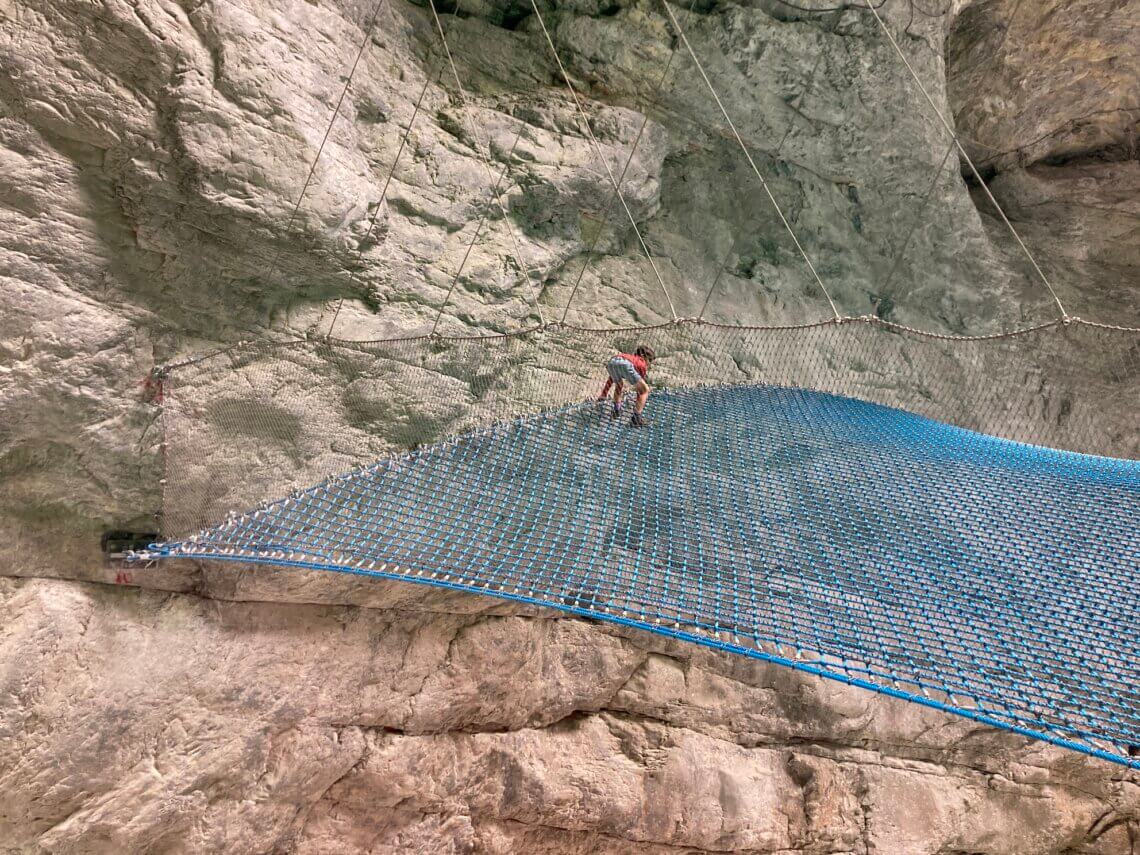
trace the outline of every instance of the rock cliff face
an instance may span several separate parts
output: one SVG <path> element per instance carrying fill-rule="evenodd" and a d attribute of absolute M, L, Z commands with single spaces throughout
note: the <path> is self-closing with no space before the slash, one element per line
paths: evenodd
<path fill-rule="evenodd" d="M 156 360 L 245 336 L 327 332 L 362 339 L 429 330 L 483 213 L 488 216 L 441 320 L 443 331 L 516 329 L 545 313 L 561 314 L 595 237 L 598 248 L 568 318 L 597 325 L 660 322 L 669 311 L 622 210 L 609 206 L 607 177 L 526 3 L 462 3 L 442 17 L 470 106 L 458 98 L 427 8 L 399 0 L 383 3 L 347 90 L 344 85 L 374 9 L 362 0 L 0 0 L 0 575 L 0 635 L 0 852 L 486 852 L 1125 853 L 1140 851 L 1140 784 L 1122 769 L 788 671 L 490 601 L 297 573 L 181 566 L 146 572 L 104 565 L 97 544 L 105 528 L 152 526 L 161 472 L 154 408 L 138 400 L 138 383 Z M 1053 308 L 934 124 L 872 17 L 856 8 L 811 13 L 771 0 L 677 5 L 676 13 L 840 308 L 940 330 L 980 332 L 1051 316 Z M 956 3 L 952 9 L 888 0 L 881 12 L 1074 315 L 1119 323 L 1140 323 L 1136 134 L 1140 112 L 1136 1 Z M 799 322 L 829 313 L 691 64 L 679 52 L 657 91 L 675 41 L 658 4 L 575 2 L 541 6 L 606 160 L 617 173 L 647 120 L 622 188 L 680 315 L 695 315 L 723 263 L 710 317 Z M 491 200 L 484 148 L 504 180 L 510 227 Z"/>
<path fill-rule="evenodd" d="M 948 91 L 963 144 L 1028 242 L 1041 256 L 1053 279 L 1069 283 L 1068 307 L 1073 315 L 1120 319 L 1112 322 L 1135 326 L 1140 313 L 1140 206 L 1136 205 L 1140 188 L 1140 56 L 1135 29 L 1140 10 L 1138 2 L 1046 3 L 983 2 L 971 6 L 955 21 L 947 43 Z M 979 200 L 979 206 L 989 217 L 993 210 Z"/>

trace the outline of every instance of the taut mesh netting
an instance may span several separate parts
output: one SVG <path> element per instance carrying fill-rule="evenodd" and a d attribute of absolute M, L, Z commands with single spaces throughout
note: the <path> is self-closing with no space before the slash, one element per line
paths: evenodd
<path fill-rule="evenodd" d="M 572 611 L 734 650 L 950 710 L 989 723 L 1127 764 L 1140 739 L 1140 662 L 1134 645 L 1140 625 L 1140 462 L 1135 416 L 1140 399 L 1140 340 L 1135 333 L 1076 322 L 990 338 L 942 338 L 868 319 L 790 328 L 737 328 L 697 322 L 638 330 L 590 331 L 559 327 L 503 338 L 241 345 L 170 371 L 164 412 L 168 467 L 164 514 L 168 541 L 150 555 L 223 559 L 363 573 L 469 590 Z M 608 356 L 641 343 L 656 350 L 647 428 L 632 428 L 595 403 Z"/>

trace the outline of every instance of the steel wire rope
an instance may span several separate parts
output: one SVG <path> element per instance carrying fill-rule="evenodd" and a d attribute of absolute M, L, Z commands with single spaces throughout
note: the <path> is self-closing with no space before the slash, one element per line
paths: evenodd
<path fill-rule="evenodd" d="M 492 183 L 493 175 L 490 165 L 490 146 L 485 153 L 469 108 L 469 100 L 459 75 L 435 4 L 436 0 L 427 0 L 449 66 L 456 85 L 464 117 L 467 122 L 473 145 L 482 162 L 489 183 Z M 515 248 L 518 263 L 529 285 L 533 304 L 543 326 L 545 321 L 535 295 L 531 268 L 526 264 L 520 243 L 510 219 L 509 214 L 499 195 L 495 194 L 494 201 L 501 213 Z M 447 299 L 441 308 L 440 315 L 446 306 L 455 287 L 455 280 L 448 292 Z M 434 337 L 441 316 L 437 316 L 431 332 Z M 504 168 L 504 176 L 509 169 L 511 159 L 508 155 Z M 458 16 L 459 4 L 457 0 L 454 14 Z M 494 182 L 493 187 L 497 190 L 498 184 Z"/>
<path fill-rule="evenodd" d="M 951 143 L 938 167 L 934 171 L 932 180 L 917 213 L 911 217 L 911 223 L 905 238 L 897 250 L 891 267 L 880 289 L 880 293 L 886 293 L 904 257 L 905 253 L 934 192 L 948 160 L 956 147 Z"/>
<path fill-rule="evenodd" d="M 669 5 L 669 0 L 662 0 L 663 7 L 678 33 L 701 77 L 729 126 L 731 131 L 763 189 L 779 216 L 784 226 L 819 287 L 825 296 L 837 322 L 843 320 L 835 303 L 779 205 L 767 182 L 756 165 L 748 149 L 693 49 L 684 31 Z"/>
<path fill-rule="evenodd" d="M 901 60 L 928 104 L 946 131 L 951 137 L 962 158 L 966 161 L 978 183 L 1051 295 L 1060 313 L 1062 320 L 1068 322 L 1070 318 L 1053 286 L 1024 242 L 983 179 L 972 159 L 961 144 L 957 134 L 945 116 L 936 104 L 875 6 L 867 6 L 880 28 Z"/>
<path fill-rule="evenodd" d="M 430 84 L 433 75 L 428 74 L 425 78 L 423 85 L 414 106 L 413 113 L 403 134 L 395 156 L 386 177 L 380 198 L 370 220 L 365 234 L 361 239 L 357 248 L 357 260 L 358 264 L 363 260 L 363 256 L 367 242 L 373 231 L 380 212 L 385 204 L 387 193 L 396 169 L 404 150 Z M 328 332 L 325 337 L 326 341 L 331 338 L 344 301 L 343 295 L 338 300 Z M 442 66 L 439 73 L 441 77 L 443 72 Z"/>
<path fill-rule="evenodd" d="M 666 299 L 673 322 L 679 320 L 667 288 L 634 217 L 592 130 L 589 119 L 558 53 L 541 13 L 535 0 L 530 0 L 530 4 L 536 16 L 545 38 L 577 110 L 583 121 L 584 129 L 624 209 L 647 259 Z"/>
<path fill-rule="evenodd" d="M 449 303 L 456 288 L 480 234 L 483 226 L 486 221 L 489 205 L 484 205 L 471 238 L 467 244 L 459 265 L 454 274 L 444 301 L 436 314 L 429 336 L 434 337 L 445 309 Z M 526 124 L 520 123 L 512 144 L 506 155 L 504 166 L 492 190 L 492 197 L 498 199 L 500 195 L 502 182 L 507 173 L 509 161 L 513 156 Z M 535 306 L 542 318 L 541 312 L 536 301 Z"/>
<path fill-rule="evenodd" d="M 381 5 L 387 4 L 389 0 L 378 0 L 375 5 L 364 29 L 364 38 L 351 66 L 317 151 L 311 164 L 304 183 L 292 210 L 285 228 L 286 233 L 294 221 L 307 191 L 315 174 L 316 169 L 353 79 L 378 17 Z M 167 371 L 185 364 L 193 364 L 203 360 L 197 357 L 174 364 L 156 365 L 154 372 Z M 230 345 L 224 346 L 203 358 L 228 353 L 237 347 L 248 345 L 249 341 L 240 341 Z M 271 261 L 267 278 L 272 276 L 278 266 L 283 248 L 279 246 Z M 250 230 L 246 231 L 239 254 L 249 253 Z M 245 10 L 230 0 L 222 0 L 234 8 Z M 277 340 L 265 340 L 272 345 Z M 107 21 L 99 16 L 94 16 L 100 20 Z M 232 277 L 228 280 L 232 282 L 236 279 Z"/>
<path fill-rule="evenodd" d="M 154 371 L 159 374 L 172 371 L 199 363 L 230 352 L 238 348 L 253 345 L 263 345 L 271 348 L 304 344 L 308 341 L 307 337 L 282 340 L 243 340 L 202 353 L 193 354 L 183 359 L 158 365 Z M 898 329 L 921 336 L 954 341 L 961 340 L 965 341 L 989 338 L 1003 338 L 1036 331 L 1044 325 L 1037 325 L 1022 329 L 1017 329 L 1003 333 L 984 336 L 964 336 L 943 334 L 894 324 L 887 324 Z M 1103 323 L 1084 319 L 1073 316 L 1065 316 L 1064 320 L 1097 328 L 1119 332 L 1140 333 L 1140 327 Z M 866 9 L 875 13 L 876 7 L 858 4 L 844 4 L 843 6 L 814 9 L 797 6 L 784 0 L 778 0 L 784 5 L 806 12 L 824 13 L 852 9 Z M 378 342 L 415 341 L 427 338 L 421 335 L 395 337 L 388 339 L 354 341 L 332 338 L 331 333 L 325 338 L 341 345 L 358 344 L 366 344 Z M 542 330 L 545 324 L 540 325 L 522 330 L 516 333 L 495 334 L 490 336 L 441 336 L 447 340 L 454 338 L 465 340 L 488 338 L 500 338 L 504 336 L 525 335 Z M 876 17 L 899 54 L 929 101 L 931 97 L 927 94 L 889 32 L 876 13 Z M 716 324 L 719 326 L 744 330 L 760 330 L 769 328 L 763 325 L 730 325 Z M 351 80 L 348 80 L 338 103 L 338 110 L 334 111 L 329 128 L 325 136 L 326 140 L 339 112 L 339 106 Z M 630 331 L 642 329 L 652 329 L 659 325 L 650 325 L 645 327 L 639 326 L 624 327 L 623 330 Z M 600 329 L 595 330 L 587 327 L 580 327 L 581 332 L 596 332 L 601 333 L 609 331 Z M 378 3 L 369 26 L 372 26 L 379 9 Z M 962 150 L 957 135 L 954 139 L 954 146 Z M 353 73 L 363 51 L 360 51 L 353 66 Z M 304 194 L 304 188 L 298 200 L 298 207 Z M 315 168 L 316 159 L 310 170 L 310 176 Z M 868 318 L 852 318 L 849 320 L 868 320 Z M 701 319 L 701 323 L 710 324 L 714 323 Z M 982 181 L 982 185 L 988 194 L 988 189 Z M 666 11 L 673 17 L 671 12 L 666 5 Z M 783 328 L 782 324 L 772 328 Z M 367 38 L 362 46 L 366 48 Z M 945 118 L 939 115 L 945 125 Z M 433 5 L 432 10 L 434 15 L 435 9 Z M 549 33 L 547 39 L 549 44 Z"/>
<path fill-rule="evenodd" d="M 337 119 L 362 57 L 371 38 L 371 34 L 381 8 L 388 0 L 378 0 L 364 30 L 364 37 L 354 59 L 319 146 L 299 195 L 284 229 L 287 234 L 295 220 L 308 189 L 312 182 L 316 169 Z M 266 279 L 271 278 L 276 271 L 284 246 L 279 246 L 273 258 Z"/>
<path fill-rule="evenodd" d="M 938 332 L 909 326 L 870 315 L 844 317 L 844 323 L 878 326 L 924 338 L 957 343 L 965 343 L 1022 337 L 1065 324 L 1060 318 L 1027 326 L 994 333 L 968 335 Z M 465 335 L 438 335 L 420 334 L 377 339 L 356 340 L 330 338 L 327 343 L 337 347 L 357 348 L 385 344 L 425 342 L 433 338 L 445 341 L 489 341 L 524 337 L 541 331 L 545 328 L 538 325 L 512 332 Z M 257 346 L 270 350 L 312 344 L 312 339 L 303 337 L 281 340 L 242 340 L 216 349 L 190 355 L 180 360 L 156 366 L 155 372 L 171 372 L 202 363 L 244 347 Z M 692 321 L 697 325 L 733 332 L 772 332 L 809 329 L 835 324 L 834 317 L 825 320 L 792 324 L 733 324 L 708 320 Z M 632 325 L 609 328 L 580 326 L 571 324 L 558 325 L 582 334 L 603 336 L 618 333 L 644 332 L 667 329 L 675 326 L 671 321 L 656 324 Z M 1140 327 L 1109 324 L 1068 316 L 1070 326 L 1085 326 L 1114 332 L 1140 333 Z"/>
<path fill-rule="evenodd" d="M 709 304 L 736 248 L 738 241 L 735 237 L 719 266 L 713 282 L 707 292 L 697 317 L 697 321 L 702 321 Z M 810 92 L 825 55 L 825 51 L 820 51 L 816 58 L 803 91 L 805 95 Z M 773 154 L 773 158 L 779 158 L 784 146 L 791 134 L 794 123 L 790 121 Z M 836 16 L 828 29 L 828 34 L 833 34 L 840 20 L 844 7 L 831 10 Z"/>
<path fill-rule="evenodd" d="M 655 86 L 652 97 L 646 109 L 642 122 L 618 179 L 614 190 L 619 192 L 648 123 L 650 112 L 658 105 L 663 86 L 671 71 L 673 62 L 676 57 L 678 44 L 674 43 L 664 69 Z M 604 214 L 602 227 L 596 231 L 586 251 L 586 257 L 580 270 L 562 313 L 560 323 L 565 323 L 568 312 L 586 271 L 592 261 L 594 251 L 602 233 L 609 224 L 614 203 L 617 199 L 617 192 L 613 192 L 604 207 Z M 690 0 L 689 9 L 691 11 L 697 0 Z"/>

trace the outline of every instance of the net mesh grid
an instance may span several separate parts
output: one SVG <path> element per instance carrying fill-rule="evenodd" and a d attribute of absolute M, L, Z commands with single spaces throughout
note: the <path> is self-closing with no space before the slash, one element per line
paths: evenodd
<path fill-rule="evenodd" d="M 345 571 L 434 584 L 568 610 L 755 656 L 965 715 L 984 722 L 1139 768 L 1129 750 L 1140 743 L 1140 669 L 1134 641 L 1140 622 L 1140 463 L 1128 460 L 1136 437 L 1111 432 L 1116 408 L 1133 406 L 1139 370 L 1135 337 L 1097 328 L 1048 327 L 1027 335 L 991 340 L 943 340 L 869 323 L 773 330 L 691 327 L 599 333 L 566 329 L 531 340 L 328 343 L 247 347 L 176 372 L 164 415 L 168 446 L 167 525 L 179 533 L 153 550 L 156 557 L 207 558 Z M 670 387 L 651 396 L 649 430 L 633 430 L 595 403 L 605 358 L 637 341 L 650 344 L 662 355 L 651 379 Z M 1075 352 L 1095 346 L 1102 364 L 1097 384 L 1079 383 L 1066 370 Z M 1115 458 L 1044 447 L 1029 442 L 1123 455 Z M 237 477 L 209 479 L 220 466 Z"/>

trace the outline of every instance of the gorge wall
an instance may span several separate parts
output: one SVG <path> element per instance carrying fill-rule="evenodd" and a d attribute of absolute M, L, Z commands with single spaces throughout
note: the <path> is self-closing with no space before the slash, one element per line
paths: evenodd
<path fill-rule="evenodd" d="M 377 338 L 429 329 L 484 209 L 489 216 L 440 323 L 444 332 L 517 329 L 537 317 L 520 274 L 527 270 L 544 312 L 561 312 L 596 235 L 598 248 L 568 318 L 600 327 L 668 320 L 660 289 L 621 210 L 607 211 L 609 185 L 527 3 L 462 3 L 442 17 L 472 112 L 456 96 L 427 7 L 398 0 L 384 3 L 300 205 L 296 205 L 374 8 L 365 0 L 0 0 L 0 576 L 0 801 L 0 852 L 463 852 L 1132 853 L 1140 850 L 1140 782 L 1124 769 L 790 671 L 493 601 L 316 574 L 194 566 L 128 570 L 105 564 L 98 547 L 104 529 L 153 527 L 162 470 L 155 406 L 140 399 L 139 382 L 156 362 L 240 338 L 328 332 L 347 338 Z M 867 11 L 817 2 L 701 3 L 674 8 L 840 309 L 947 332 L 986 332 L 1053 317 L 1055 307 L 1024 261 Z M 1140 4 L 1133 0 L 934 2 L 887 0 L 881 13 L 1074 316 L 1140 326 Z M 608 163 L 617 172 L 649 116 L 623 188 L 680 315 L 695 316 L 723 263 L 710 318 L 800 323 L 829 313 L 691 64 L 679 53 L 657 89 L 675 41 L 658 4 L 562 0 L 541 7 Z M 496 172 L 510 160 L 505 193 L 518 245 L 491 199 L 478 148 L 488 142 Z M 1093 386 L 1116 368 L 1093 352 L 1082 369 Z M 424 98 L 383 202 L 381 193 L 422 89 Z M 1107 414 L 1133 432 L 1126 408 Z"/>

